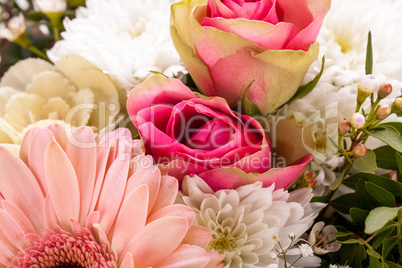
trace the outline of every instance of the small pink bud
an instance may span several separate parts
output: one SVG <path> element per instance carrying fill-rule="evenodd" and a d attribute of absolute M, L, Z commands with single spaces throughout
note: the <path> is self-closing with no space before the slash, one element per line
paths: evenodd
<path fill-rule="evenodd" d="M 350 122 L 353 127 L 357 129 L 359 129 L 363 128 L 366 123 L 366 120 L 362 113 L 354 113 L 351 117 Z"/>
<path fill-rule="evenodd" d="M 376 117 L 378 119 L 384 119 L 390 115 L 391 113 L 391 109 L 388 104 L 387 106 L 385 103 L 385 105 L 381 105 L 377 112 Z"/>
<path fill-rule="evenodd" d="M 354 157 L 356 157 L 356 158 L 365 156 L 367 152 L 367 148 L 364 144 L 360 144 L 354 147 L 352 152 L 353 152 Z"/>
<path fill-rule="evenodd" d="M 358 91 L 357 100 L 358 104 L 362 104 L 366 99 L 368 97 L 373 93 L 377 86 L 377 82 L 374 76 L 372 75 L 367 75 L 363 77 L 358 84 Z"/>
<path fill-rule="evenodd" d="M 379 99 L 383 99 L 385 98 L 389 95 L 390 95 L 393 89 L 391 84 L 387 83 L 383 83 L 380 87 L 378 93 L 378 97 Z"/>
<path fill-rule="evenodd" d="M 402 97 L 398 97 L 394 102 L 391 109 L 392 113 L 398 113 L 402 112 Z"/>
<path fill-rule="evenodd" d="M 312 178 L 313 174 L 312 172 L 308 172 L 310 173 L 306 173 L 304 176 L 304 178 L 306 181 Z"/>
<path fill-rule="evenodd" d="M 342 136 L 346 135 L 350 131 L 351 127 L 351 123 L 349 121 L 345 120 L 341 121 L 338 125 L 338 134 Z"/>

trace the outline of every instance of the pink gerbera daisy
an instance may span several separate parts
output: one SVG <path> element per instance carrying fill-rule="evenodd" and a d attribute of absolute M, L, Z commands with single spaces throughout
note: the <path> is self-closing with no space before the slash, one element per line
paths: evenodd
<path fill-rule="evenodd" d="M 175 178 L 161 174 L 160 170 L 154 166 L 150 157 L 143 154 L 140 141 L 132 140 L 130 132 L 126 129 L 120 129 L 106 134 L 96 143 L 92 130 L 87 127 L 77 129 L 72 137 L 67 139 L 61 126 L 53 125 L 46 129 L 30 129 L 23 138 L 19 158 L 6 148 L 0 146 L 0 266 L 11 267 L 187 267 L 215 267 L 221 260 L 219 256 L 204 249 L 210 241 L 211 235 L 208 230 L 193 224 L 195 215 L 191 208 L 183 205 L 174 205 L 178 186 Z"/>

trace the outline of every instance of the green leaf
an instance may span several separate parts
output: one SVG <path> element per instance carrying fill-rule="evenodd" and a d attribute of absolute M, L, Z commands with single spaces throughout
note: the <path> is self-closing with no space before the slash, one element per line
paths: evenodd
<path fill-rule="evenodd" d="M 342 213 L 348 214 L 351 207 L 358 207 L 361 205 L 360 204 L 356 197 L 356 194 L 352 193 L 348 194 L 346 194 L 339 197 L 334 200 L 331 201 L 331 205 L 336 209 Z"/>
<path fill-rule="evenodd" d="M 368 216 L 369 212 L 368 210 L 364 210 L 359 208 L 351 208 L 349 212 L 349 213 L 353 220 L 357 225 L 365 227 L 364 226 L 366 217 Z"/>
<path fill-rule="evenodd" d="M 373 151 L 376 155 L 376 162 L 378 167 L 384 169 L 392 170 L 396 170 L 397 169 L 397 165 L 395 157 L 394 157 L 396 150 L 391 147 L 387 145 L 374 149 Z"/>
<path fill-rule="evenodd" d="M 392 126 L 386 125 L 382 125 L 384 126 L 379 126 L 370 132 L 372 136 L 384 142 L 389 145 L 396 150 L 400 152 L 402 152 L 402 138 L 400 134 L 397 129 Z"/>
<path fill-rule="evenodd" d="M 400 174 L 402 174 L 402 156 L 399 152 L 395 152 L 395 158 L 397 166 L 398 169 Z"/>
<path fill-rule="evenodd" d="M 68 3 L 73 7 L 85 6 L 86 4 L 86 0 L 68 0 Z"/>
<path fill-rule="evenodd" d="M 368 234 L 371 234 L 383 227 L 387 222 L 393 219 L 397 216 L 399 210 L 402 209 L 401 207 L 396 207 L 392 208 L 386 207 L 379 207 L 377 208 L 376 208 L 371 211 L 366 219 L 365 224 L 366 226 L 364 232 Z"/>
<path fill-rule="evenodd" d="M 402 122 L 386 122 L 388 123 L 383 123 L 379 125 L 378 126 L 378 127 L 385 126 L 390 126 L 394 127 L 402 136 Z"/>
<path fill-rule="evenodd" d="M 359 171 L 362 172 L 368 173 L 372 173 L 376 171 L 377 170 L 376 157 L 375 153 L 371 150 L 367 150 L 367 154 L 362 157 L 358 157 L 355 161 L 353 167 Z"/>
<path fill-rule="evenodd" d="M 372 268 L 384 268 L 378 258 L 376 258 L 372 256 L 370 256 L 369 261 L 369 267 Z"/>
<path fill-rule="evenodd" d="M 297 99 L 305 97 L 308 94 L 312 91 L 319 81 L 321 77 L 324 70 L 325 60 L 325 54 L 322 58 L 322 64 L 320 72 L 317 75 L 313 80 L 306 84 L 299 87 L 297 91 L 293 96 L 287 103 L 289 103 Z"/>
<path fill-rule="evenodd" d="M 372 246 L 374 248 L 378 248 L 388 236 L 390 236 L 397 226 L 397 224 L 392 224 L 386 227 L 379 230 L 379 235 L 378 233 L 375 237 Z M 383 231 L 382 230 L 384 229 L 386 231 Z M 380 233 L 381 230 L 383 232 Z"/>
<path fill-rule="evenodd" d="M 379 253 L 372 249 L 367 249 L 367 253 L 368 255 L 378 259 L 381 259 L 381 255 Z"/>
<path fill-rule="evenodd" d="M 396 202 L 395 198 L 392 193 L 391 193 L 383 188 L 378 186 L 375 184 L 371 182 L 367 182 L 365 186 L 368 193 L 380 203 L 381 205 L 389 207 L 394 207 L 396 206 Z"/>
<path fill-rule="evenodd" d="M 366 259 L 367 256 L 365 246 L 359 244 L 356 249 L 356 254 L 353 267 L 360 267 L 361 265 L 362 260 Z"/>
<path fill-rule="evenodd" d="M 336 179 L 329 187 L 330 190 L 333 191 L 337 189 L 342 183 L 343 179 L 343 175 L 342 175 Z"/>
<path fill-rule="evenodd" d="M 383 243 L 382 251 L 382 255 L 384 259 L 388 256 L 392 249 L 397 245 L 398 241 L 394 239 L 386 239 Z"/>
<path fill-rule="evenodd" d="M 367 181 L 370 181 L 383 188 L 390 192 L 395 196 L 401 196 L 402 194 L 402 183 L 394 181 L 387 177 L 377 175 L 373 174 L 363 173 L 358 173 L 352 175 L 345 180 L 344 184 L 349 187 L 356 190 L 356 186 L 358 181 L 361 179 L 363 179 Z"/>
<path fill-rule="evenodd" d="M 369 31 L 368 36 L 367 46 L 366 55 L 366 65 L 365 67 L 366 75 L 374 73 L 373 72 L 373 57 L 372 42 L 371 31 Z"/>
<path fill-rule="evenodd" d="M 335 232 L 333 233 L 329 236 L 337 238 L 339 237 L 343 237 L 350 236 L 354 234 L 353 232 Z"/>
<path fill-rule="evenodd" d="M 29 12 L 26 18 L 28 20 L 34 21 L 38 22 L 46 18 L 46 16 L 43 12 L 37 11 L 31 11 L 33 12 Z"/>
<path fill-rule="evenodd" d="M 340 257 L 339 263 L 346 265 L 347 264 L 351 265 L 352 264 L 356 254 L 357 245 L 355 244 L 348 244 L 350 245 L 345 245 L 341 247 L 342 251 Z"/>
<path fill-rule="evenodd" d="M 402 268 L 402 266 L 393 262 L 387 261 L 386 260 L 386 264 L 389 265 L 390 268 Z"/>
<path fill-rule="evenodd" d="M 350 239 L 343 241 L 338 240 L 336 241 L 340 244 L 354 244 L 365 241 L 362 239 Z"/>
<path fill-rule="evenodd" d="M 319 196 L 314 196 L 311 200 L 310 202 L 317 202 L 326 203 L 328 202 L 328 198 L 330 194 L 330 193 L 325 194 L 327 195 Z"/>
<path fill-rule="evenodd" d="M 262 115 L 261 111 L 260 110 L 256 104 L 252 102 L 247 98 L 247 94 L 251 87 L 254 82 L 254 79 L 247 87 L 245 91 L 244 95 L 241 101 L 242 113 L 243 113 L 250 116 L 255 116 Z"/>

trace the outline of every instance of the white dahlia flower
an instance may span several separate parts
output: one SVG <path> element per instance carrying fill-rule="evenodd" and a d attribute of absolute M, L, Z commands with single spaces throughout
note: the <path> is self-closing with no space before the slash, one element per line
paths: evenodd
<path fill-rule="evenodd" d="M 75 20 L 65 19 L 64 24 L 66 31 L 61 34 L 64 40 L 58 42 L 48 53 L 49 58 L 55 63 L 64 55 L 73 53 L 83 56 L 106 73 L 110 74 L 127 90 L 138 84 L 151 74 L 149 71 L 163 72 L 169 76 L 184 69 L 180 62 L 180 58 L 174 47 L 170 37 L 169 25 L 170 7 L 174 0 L 137 0 L 133 1 L 121 0 L 86 0 L 86 7 L 80 7 L 77 11 Z"/>
<path fill-rule="evenodd" d="M 190 177 L 186 176 L 183 182 L 182 189 L 183 193 L 182 199 L 185 204 L 193 208 L 196 213 L 196 220 L 197 224 L 208 228 L 212 233 L 212 239 L 207 248 L 218 252 L 224 256 L 224 266 L 232 268 L 239 267 L 266 267 L 272 264 L 280 264 L 281 259 L 276 257 L 276 251 L 279 247 L 278 241 L 284 249 L 288 248 L 292 242 L 288 235 L 292 232 L 297 240 L 312 224 L 322 206 L 318 203 L 309 203 L 312 197 L 311 188 L 303 188 L 290 193 L 282 189 L 274 191 L 274 186 L 263 188 L 260 182 L 240 187 L 234 190 L 222 190 L 214 193 L 211 189 L 202 179 L 197 176 Z"/>

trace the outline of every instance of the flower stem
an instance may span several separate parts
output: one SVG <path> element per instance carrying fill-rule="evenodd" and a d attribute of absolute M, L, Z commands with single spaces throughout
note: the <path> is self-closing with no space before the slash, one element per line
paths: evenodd
<path fill-rule="evenodd" d="M 30 51 L 42 58 L 50 62 L 49 57 L 48 59 L 47 55 L 37 48 L 35 46 L 31 45 L 28 47 L 27 47 Z"/>

